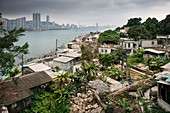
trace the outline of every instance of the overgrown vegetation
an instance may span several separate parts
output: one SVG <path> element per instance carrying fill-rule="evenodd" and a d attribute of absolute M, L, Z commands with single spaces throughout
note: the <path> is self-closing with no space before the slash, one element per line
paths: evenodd
<path fill-rule="evenodd" d="M 117 44 L 119 40 L 120 36 L 119 35 L 116 31 L 108 30 L 106 31 L 105 31 L 102 33 L 100 35 L 98 39 L 98 43 L 104 44 L 102 43 L 111 44 Z"/>

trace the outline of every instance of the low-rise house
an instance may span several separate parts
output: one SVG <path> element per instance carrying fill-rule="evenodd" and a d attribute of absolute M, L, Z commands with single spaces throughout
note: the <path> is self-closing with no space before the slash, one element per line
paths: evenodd
<path fill-rule="evenodd" d="M 70 68 L 74 69 L 73 68 L 73 62 L 74 58 L 67 57 L 63 56 L 53 59 L 53 68 L 55 68 L 57 66 L 61 69 L 63 70 L 64 68 L 66 71 L 70 71 Z"/>
<path fill-rule="evenodd" d="M 115 50 L 117 49 L 115 48 L 119 46 L 118 45 L 106 44 L 102 45 L 98 48 L 100 54 L 109 54 Z"/>
<path fill-rule="evenodd" d="M 156 56 L 157 57 L 164 57 L 162 58 L 166 59 L 166 52 L 164 51 L 160 51 L 153 49 L 145 49 L 145 54 L 144 52 L 143 57 L 144 59 L 148 59 L 148 57 Z"/>
<path fill-rule="evenodd" d="M 81 53 L 75 52 L 69 52 L 67 53 L 59 54 L 59 57 L 64 56 L 65 57 L 74 58 L 73 61 L 74 64 L 80 61 Z"/>
<path fill-rule="evenodd" d="M 24 76 L 26 74 L 37 72 L 44 71 L 52 69 L 46 65 L 42 63 L 30 63 L 32 64 L 24 65 L 23 68 L 23 72 Z"/>
<path fill-rule="evenodd" d="M 99 53 L 102 54 L 109 54 L 115 50 L 115 48 L 111 48 L 103 47 L 99 47 Z"/>
<path fill-rule="evenodd" d="M 134 41 L 126 40 L 127 41 L 121 40 L 120 43 L 121 48 L 123 45 L 123 49 L 127 50 L 127 54 L 128 52 L 130 56 L 131 55 L 138 51 L 139 47 L 139 42 L 138 41 Z"/>
<path fill-rule="evenodd" d="M 167 111 L 170 111 L 170 71 L 164 71 L 156 74 L 155 75 L 159 77 L 159 81 L 157 82 L 158 90 L 158 104 Z"/>
<path fill-rule="evenodd" d="M 43 71 L 40 72 L 32 73 L 22 76 L 17 80 L 17 84 L 11 79 L 9 80 L 0 82 L 0 106 L 4 106 L 8 108 L 9 113 L 16 113 L 29 106 L 31 102 L 31 97 L 35 92 L 36 94 L 38 90 L 43 89 L 52 81 L 52 79 L 48 74 Z"/>
<path fill-rule="evenodd" d="M 163 36 L 159 36 L 158 34 L 157 39 L 162 39 L 163 41 L 163 45 L 166 46 L 170 44 L 170 35 Z"/>
<path fill-rule="evenodd" d="M 86 43 L 73 43 L 71 47 L 71 49 L 80 49 L 81 44 L 82 45 L 86 45 Z"/>

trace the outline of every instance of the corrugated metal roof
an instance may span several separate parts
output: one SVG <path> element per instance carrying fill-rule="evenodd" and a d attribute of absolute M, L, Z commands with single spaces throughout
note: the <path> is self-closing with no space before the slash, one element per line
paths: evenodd
<path fill-rule="evenodd" d="M 46 65 L 42 63 L 32 63 L 28 65 L 23 66 L 26 67 L 28 67 L 34 71 L 34 72 L 38 72 L 47 70 L 52 69 Z"/>
<path fill-rule="evenodd" d="M 160 51 L 153 49 L 145 49 L 145 51 L 152 52 L 152 53 L 161 54 L 166 52 L 164 51 Z"/>

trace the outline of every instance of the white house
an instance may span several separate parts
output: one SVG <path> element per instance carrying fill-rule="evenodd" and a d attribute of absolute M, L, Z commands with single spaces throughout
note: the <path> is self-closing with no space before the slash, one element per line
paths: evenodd
<path fill-rule="evenodd" d="M 57 66 L 61 69 L 63 70 L 64 68 L 67 72 L 68 70 L 69 72 L 70 68 L 73 68 L 73 60 L 74 58 L 67 57 L 63 56 L 53 59 L 53 68 L 55 68 Z"/>
<path fill-rule="evenodd" d="M 32 64 L 24 65 L 23 68 L 23 72 L 24 76 L 26 74 L 37 72 L 49 70 L 52 69 L 50 67 L 42 63 L 30 63 Z"/>

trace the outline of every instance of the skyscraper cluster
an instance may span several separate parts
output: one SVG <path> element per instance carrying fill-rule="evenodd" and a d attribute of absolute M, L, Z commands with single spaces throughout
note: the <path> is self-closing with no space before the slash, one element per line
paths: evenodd
<path fill-rule="evenodd" d="M 22 27 L 23 28 L 27 30 L 28 31 L 34 31 L 49 30 L 68 29 L 77 28 L 77 25 L 71 24 L 72 25 L 68 24 L 65 24 L 67 25 L 63 24 L 61 25 L 54 23 L 56 22 L 50 22 L 50 17 L 48 14 L 46 17 L 46 21 L 41 21 L 41 14 L 39 13 L 33 13 L 32 18 L 32 20 L 26 21 L 26 17 L 23 17 L 15 19 L 10 20 L 5 18 L 0 17 L 0 21 L 3 23 L 3 27 L 2 25 L 3 29 L 4 29 L 9 31 L 15 28 L 18 30 L 18 29 Z"/>

